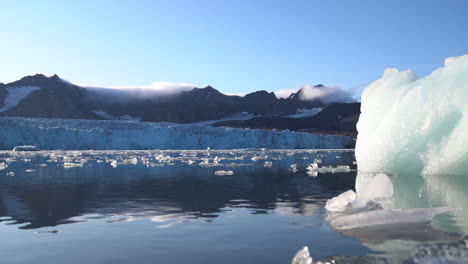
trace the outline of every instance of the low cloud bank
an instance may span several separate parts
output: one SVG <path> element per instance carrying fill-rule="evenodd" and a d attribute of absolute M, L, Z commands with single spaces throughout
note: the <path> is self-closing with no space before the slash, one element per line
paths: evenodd
<path fill-rule="evenodd" d="M 347 103 L 356 101 L 353 97 L 351 92 L 348 91 L 336 86 L 325 86 L 319 85 L 315 86 L 311 85 L 305 85 L 299 89 L 286 89 L 275 92 L 275 95 L 279 98 L 285 98 L 289 97 L 293 93 L 300 92 L 298 97 L 302 100 L 306 101 L 319 100 L 326 104 L 330 103 L 337 102 Z"/>

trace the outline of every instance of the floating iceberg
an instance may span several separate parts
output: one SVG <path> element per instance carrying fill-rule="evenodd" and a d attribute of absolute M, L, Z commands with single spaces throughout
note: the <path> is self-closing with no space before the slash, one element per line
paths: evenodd
<path fill-rule="evenodd" d="M 189 125 L 166 123 L 151 123 L 128 121 L 76 120 L 23 118 L 0 118 L 0 149 L 10 150 L 19 145 L 33 145 L 43 150 L 49 150 L 92 149 L 96 150 L 117 149 L 123 150 L 134 149 L 207 149 L 207 147 L 218 149 L 256 148 L 263 147 L 279 149 L 310 148 L 315 149 L 331 148 L 333 149 L 354 147 L 354 141 L 351 137 L 343 136 L 323 135 L 292 132 L 288 130 L 284 131 L 228 128 L 197 125 Z"/>
<path fill-rule="evenodd" d="M 426 77 L 422 78 L 410 70 L 401 72 L 395 69 L 389 69 L 385 70 L 383 77 L 369 85 L 363 92 L 361 100 L 361 114 L 357 125 L 358 135 L 356 146 L 356 157 L 359 170 L 373 172 L 423 172 L 427 174 L 465 174 L 468 161 L 468 136 L 466 132 L 468 128 L 468 55 L 458 57 L 448 58 L 445 63 L 445 67 L 436 70 Z"/>
<path fill-rule="evenodd" d="M 357 125 L 358 135 L 355 154 L 359 172 L 356 179 L 356 190 L 357 198 L 350 207 L 362 207 L 368 201 L 376 201 L 376 193 L 390 202 L 382 205 L 382 200 L 377 201 L 385 210 L 402 209 L 439 207 L 466 208 L 466 185 L 468 181 L 465 170 L 468 163 L 468 135 L 466 131 L 468 127 L 468 55 L 464 56 L 449 58 L 445 61 L 445 66 L 432 72 L 429 76 L 422 78 L 412 71 L 385 70 L 383 77 L 369 85 L 363 92 L 361 100 L 361 114 Z M 441 218 L 433 220 L 434 227 L 445 227 L 452 226 L 449 231 L 468 232 L 468 210 L 451 211 L 452 221 Z M 375 174 L 381 172 L 396 176 L 374 181 Z M 457 226 L 453 225 L 454 219 Z"/>

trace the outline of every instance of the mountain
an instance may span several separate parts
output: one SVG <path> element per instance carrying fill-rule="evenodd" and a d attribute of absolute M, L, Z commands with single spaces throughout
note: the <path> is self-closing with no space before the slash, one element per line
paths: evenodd
<path fill-rule="evenodd" d="M 332 103 L 323 108 L 319 113 L 308 117 L 296 118 L 276 116 L 270 117 L 258 117 L 247 120 L 239 120 L 218 122 L 211 125 L 218 127 L 225 126 L 240 128 L 267 129 L 276 129 L 283 130 L 287 129 L 297 131 L 305 131 L 332 134 L 344 134 L 353 136 L 357 136 L 356 126 L 360 113 L 360 103 Z"/>
<path fill-rule="evenodd" d="M 297 109 L 323 107 L 323 103 L 318 100 L 312 101 L 304 101 L 289 99 L 276 98 L 275 94 L 264 91 L 257 91 L 246 95 L 242 97 L 238 96 L 229 96 L 221 93 L 212 87 L 208 86 L 204 88 L 195 88 L 192 90 L 183 92 L 166 100 L 154 102 L 152 106 L 145 113 L 142 118 L 142 121 L 151 121 L 158 122 L 163 121 L 181 123 L 191 123 L 206 120 L 214 120 L 246 112 L 264 116 L 284 115 L 288 115 L 296 113 Z"/>
<path fill-rule="evenodd" d="M 41 74 L 25 77 L 17 81 L 7 84 L 0 85 L 0 104 L 3 108 L 0 111 L 0 116 L 21 117 L 63 118 L 70 119 L 104 119 L 90 110 L 84 98 L 87 91 L 83 88 L 69 83 L 62 80 L 56 75 L 51 77 L 47 77 Z"/>
<path fill-rule="evenodd" d="M 215 126 L 226 126 L 244 128 L 253 128 L 304 131 L 310 131 L 316 133 L 346 134 L 355 135 L 356 130 L 355 126 L 359 115 L 360 103 L 338 103 L 326 104 L 318 99 L 310 100 L 303 100 L 304 89 L 292 94 L 287 98 L 277 98 L 274 93 L 263 91 L 256 91 L 243 96 L 234 96 L 226 95 L 210 86 L 169 94 L 141 89 L 121 89 L 95 88 L 82 87 L 66 81 L 55 75 L 48 77 L 41 74 L 27 76 L 17 81 L 6 84 L 0 83 L 0 117 L 22 117 L 45 118 L 80 119 L 102 120 L 109 119 L 130 119 L 148 122 L 169 122 L 186 124 L 207 121 Z M 235 116 L 254 117 L 247 120 Z M 317 85 L 316 88 L 327 89 L 322 85 Z M 217 122 L 212 120 L 232 120 L 231 121 Z M 297 113 L 305 117 L 297 118 Z"/>
<path fill-rule="evenodd" d="M 157 122 L 191 123 L 210 120 L 215 120 L 247 112 L 255 115 L 266 116 L 279 116 L 295 114 L 298 109 L 307 109 L 325 106 L 320 100 L 304 101 L 299 99 L 300 91 L 285 99 L 276 97 L 274 93 L 259 91 L 248 94 L 242 97 L 225 95 L 212 87 L 196 88 L 171 95 L 154 93 L 147 93 L 139 94 L 134 90 L 121 90 L 101 88 L 87 88 L 72 84 L 62 79 L 56 75 L 49 77 L 39 74 L 31 76 L 27 76 L 17 81 L 6 84 L 0 84 L 0 116 L 19 117 L 63 118 L 68 119 L 137 119 L 142 121 Z"/>

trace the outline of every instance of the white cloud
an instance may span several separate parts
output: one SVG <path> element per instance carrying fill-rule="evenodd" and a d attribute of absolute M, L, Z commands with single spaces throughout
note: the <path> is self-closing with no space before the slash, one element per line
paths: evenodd
<path fill-rule="evenodd" d="M 299 89 L 299 88 L 295 89 L 287 89 L 279 90 L 275 92 L 274 92 L 277 98 L 285 98 L 289 97 L 292 93 L 296 93 Z"/>
<path fill-rule="evenodd" d="M 300 99 L 306 101 L 310 101 L 319 99 L 326 104 L 334 102 L 352 102 L 357 101 L 353 97 L 351 92 L 348 91 L 336 86 L 321 86 L 305 85 L 301 88 L 303 93 L 300 93 Z M 280 90 L 274 93 L 279 98 L 285 98 L 290 97 L 291 93 L 295 93 L 299 91 L 299 89 L 283 89 L 285 90 Z"/>
<path fill-rule="evenodd" d="M 154 82 L 149 85 L 145 86 L 112 86 L 90 85 L 71 82 L 72 84 L 80 86 L 84 88 L 97 89 L 106 89 L 123 90 L 139 92 L 153 92 L 159 94 L 175 94 L 184 91 L 188 91 L 198 86 L 193 84 L 183 83 L 161 82 Z"/>

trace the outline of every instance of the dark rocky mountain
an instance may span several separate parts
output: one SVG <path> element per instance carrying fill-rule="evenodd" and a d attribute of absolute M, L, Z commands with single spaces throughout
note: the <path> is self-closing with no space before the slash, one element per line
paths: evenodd
<path fill-rule="evenodd" d="M 75 85 L 63 80 L 56 75 L 49 77 L 40 74 L 32 76 L 27 76 L 17 81 L 6 84 L 0 83 L 0 116 L 21 117 L 79 119 L 117 119 L 125 117 L 131 117 L 148 122 L 162 122 L 191 123 L 210 120 L 216 120 L 245 113 L 251 113 L 258 117 L 247 120 L 218 122 L 214 126 L 226 126 L 248 128 L 275 129 L 289 129 L 299 131 L 304 131 L 338 133 L 355 133 L 355 125 L 359 116 L 360 103 L 337 103 L 326 105 L 319 100 L 305 101 L 301 99 L 302 89 L 286 98 L 277 98 L 274 93 L 263 91 L 258 91 L 242 96 L 235 96 L 225 95 L 212 87 L 198 88 L 170 95 L 144 93 L 139 94 L 131 90 L 119 90 L 100 88 L 86 88 Z M 298 109 L 311 109 L 314 108 L 324 108 L 321 112 L 313 116 L 298 118 L 285 117 L 296 113 Z M 11 99 L 7 108 L 5 104 L 11 90 L 19 89 L 30 89 L 28 93 L 26 90 L 19 91 L 25 96 L 18 99 L 18 93 L 11 96 L 18 101 L 12 105 Z M 320 84 L 316 87 L 325 87 Z"/>
<path fill-rule="evenodd" d="M 317 114 L 312 116 L 300 118 L 283 117 L 279 116 L 265 117 L 258 117 L 247 120 L 241 120 L 218 122 L 213 124 L 213 126 L 225 126 L 243 128 L 268 129 L 274 129 L 283 130 L 288 129 L 296 131 L 305 131 L 321 133 L 338 134 L 345 134 L 353 136 L 357 135 L 356 126 L 360 113 L 360 103 L 333 103 L 328 105 L 321 111 Z"/>
<path fill-rule="evenodd" d="M 1 105 L 4 105 L 5 100 L 9 93 L 8 88 L 13 88 L 24 89 L 28 87 L 38 87 L 39 89 L 29 93 L 25 99 L 19 101 L 19 103 L 10 109 L 0 112 L 0 116 L 28 117 L 45 118 L 58 118 L 81 119 L 104 119 L 90 110 L 83 97 L 87 91 L 83 88 L 71 84 L 62 80 L 56 75 L 51 77 L 47 77 L 41 74 L 32 76 L 28 76 L 14 82 L 0 86 L 0 99 Z"/>
<path fill-rule="evenodd" d="M 275 94 L 264 91 L 259 91 L 248 94 L 242 97 L 238 96 L 229 96 L 221 93 L 212 87 L 208 86 L 204 88 L 195 88 L 192 90 L 183 92 L 166 100 L 154 102 L 152 107 L 143 115 L 142 121 L 164 121 L 182 123 L 191 123 L 206 120 L 214 120 L 246 112 L 264 116 L 285 115 L 295 114 L 297 109 L 319 107 L 323 107 L 323 103 L 319 101 L 304 101 L 289 99 L 280 99 L 276 98 Z"/>

